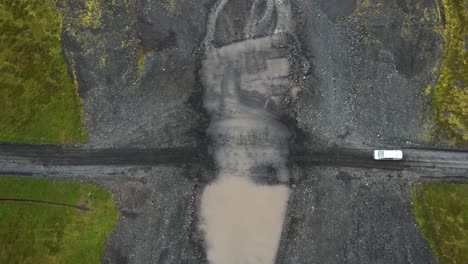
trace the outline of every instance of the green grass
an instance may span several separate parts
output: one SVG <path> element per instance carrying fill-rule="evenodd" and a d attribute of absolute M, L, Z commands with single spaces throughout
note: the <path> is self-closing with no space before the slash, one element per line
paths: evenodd
<path fill-rule="evenodd" d="M 446 22 L 442 31 L 442 35 L 444 40 L 444 57 L 440 69 L 440 73 L 432 97 L 432 102 L 433 110 L 438 127 L 436 133 L 438 137 L 446 138 L 456 144 L 468 143 L 468 54 L 465 48 L 465 36 L 468 35 L 468 19 L 464 0 L 442 0 Z"/>
<path fill-rule="evenodd" d="M 63 181 L 38 179 L 18 177 L 0 177 L 0 198 L 38 200 L 76 205 L 84 205 L 91 210 L 85 211 L 70 207 L 40 203 L 0 201 L 0 263 L 32 263 L 36 264 L 43 263 L 100 263 L 106 240 L 108 236 L 115 226 L 118 217 L 118 213 L 110 193 L 93 185 L 85 185 L 75 181 L 67 180 Z"/>
<path fill-rule="evenodd" d="M 468 184 L 438 183 L 418 183 L 413 186 L 413 208 L 416 219 L 423 236 L 427 239 L 433 250 L 437 258 L 441 264 L 465 264 L 468 259 Z"/>
<path fill-rule="evenodd" d="M 63 57 L 60 41 L 62 19 L 56 7 L 56 0 L 0 0 L 0 141 L 40 143 L 72 143 L 83 142 L 87 140 L 87 135 L 82 126 L 82 102 L 77 93 L 78 82 L 70 76 L 67 65 Z"/>

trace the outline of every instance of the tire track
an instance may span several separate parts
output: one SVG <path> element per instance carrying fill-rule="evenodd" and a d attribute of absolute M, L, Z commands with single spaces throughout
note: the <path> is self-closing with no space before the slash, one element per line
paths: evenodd
<path fill-rule="evenodd" d="M 0 202 L 5 202 L 24 203 L 35 203 L 51 205 L 67 207 L 69 207 L 77 209 L 81 211 L 89 211 L 92 210 L 85 205 L 75 205 L 62 203 L 46 201 L 42 200 L 25 199 L 5 198 L 0 198 Z"/>

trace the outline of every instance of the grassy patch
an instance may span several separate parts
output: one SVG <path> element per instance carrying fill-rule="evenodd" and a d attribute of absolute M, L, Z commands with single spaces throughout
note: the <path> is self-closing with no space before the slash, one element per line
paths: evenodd
<path fill-rule="evenodd" d="M 146 54 L 144 52 L 140 51 L 138 54 L 137 65 L 136 79 L 139 79 L 143 70 L 144 63 L 146 58 Z"/>
<path fill-rule="evenodd" d="M 464 0 L 442 0 L 444 6 L 446 23 L 442 32 L 445 44 L 443 61 L 440 68 L 440 74 L 436 84 L 432 97 L 433 108 L 436 121 L 438 125 L 437 134 L 439 137 L 446 138 L 457 144 L 468 142 L 468 60 L 467 51 L 465 48 L 465 38 L 468 34 L 468 20 Z"/>
<path fill-rule="evenodd" d="M 413 209 L 417 222 L 424 237 L 427 239 L 440 263 L 460 264 L 465 263 L 468 258 L 468 184 L 438 183 L 418 183 L 413 186 L 413 199 L 414 205 Z"/>
<path fill-rule="evenodd" d="M 93 185 L 83 185 L 76 181 L 64 181 L 24 178 L 17 177 L 0 177 L 0 199 L 23 199 L 58 203 L 89 208 L 89 210 L 81 210 L 74 207 L 43 203 L 0 201 L 0 263 L 100 263 L 106 240 L 109 234 L 114 227 L 118 217 L 118 212 L 114 204 L 111 194 Z"/>
<path fill-rule="evenodd" d="M 100 6 L 100 0 L 85 0 L 85 4 L 86 10 L 82 16 L 82 22 L 85 27 L 90 27 L 95 29 L 99 27 L 100 27 L 101 23 L 102 14 L 102 10 Z"/>
<path fill-rule="evenodd" d="M 61 25 L 62 19 L 55 6 L 57 0 L 1 0 L 0 6 L 0 141 L 43 143 L 60 143 L 85 142 L 88 136 L 82 127 L 82 117 L 81 110 L 82 102 L 77 93 L 77 82 L 72 79 L 68 72 L 68 67 L 64 60 L 60 43 Z"/>

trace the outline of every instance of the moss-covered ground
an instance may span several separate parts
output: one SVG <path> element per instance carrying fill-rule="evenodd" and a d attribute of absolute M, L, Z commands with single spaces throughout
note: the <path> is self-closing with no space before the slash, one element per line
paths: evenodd
<path fill-rule="evenodd" d="M 67 65 L 63 57 L 60 41 L 62 19 L 56 7 L 57 0 L 1 0 L 0 6 L 0 141 L 40 143 L 70 143 L 86 141 L 87 135 L 82 126 L 82 102 L 77 93 L 77 81 L 72 78 Z"/>
<path fill-rule="evenodd" d="M 64 180 L 66 181 L 25 178 L 21 177 L 0 177 L 0 263 L 35 263 L 100 263 L 107 237 L 115 226 L 118 217 L 118 213 L 110 193 L 93 185 L 84 185 L 76 181 Z"/>
<path fill-rule="evenodd" d="M 432 104 L 436 121 L 438 126 L 437 135 L 450 140 L 456 144 L 468 143 L 468 55 L 465 40 L 468 33 L 468 17 L 465 2 L 464 0 L 442 0 L 445 20 L 444 27 L 442 31 L 442 35 L 444 40 L 444 57 L 440 69 L 439 77 L 432 95 Z"/>
<path fill-rule="evenodd" d="M 433 250 L 437 258 L 441 264 L 464 264 L 468 258 L 468 184 L 440 183 L 418 183 L 413 186 L 413 208 L 416 219 L 423 236 L 427 239 Z"/>

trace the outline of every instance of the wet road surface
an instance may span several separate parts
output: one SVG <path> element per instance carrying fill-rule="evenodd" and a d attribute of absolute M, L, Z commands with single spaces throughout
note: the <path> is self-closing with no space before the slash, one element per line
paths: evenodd
<path fill-rule="evenodd" d="M 21 168 L 24 168 L 24 174 L 32 174 L 35 166 L 58 167 L 72 166 L 76 169 L 97 168 L 135 167 L 165 165 L 201 164 L 211 162 L 209 156 L 194 149 L 175 148 L 165 149 L 87 149 L 76 147 L 45 145 L 13 144 L 0 144 L 0 174 L 21 174 Z M 404 159 L 400 161 L 376 161 L 372 159 L 371 149 L 333 149 L 328 151 L 316 152 L 305 150 L 292 151 L 289 162 L 302 166 L 350 167 L 355 168 L 370 168 L 400 171 L 422 171 L 429 177 L 433 175 L 438 177 L 442 176 L 451 177 L 465 182 L 468 178 L 468 152 L 464 151 L 430 150 L 404 149 Z"/>

